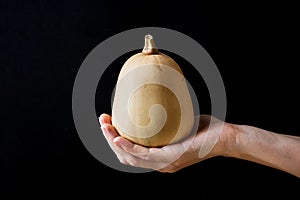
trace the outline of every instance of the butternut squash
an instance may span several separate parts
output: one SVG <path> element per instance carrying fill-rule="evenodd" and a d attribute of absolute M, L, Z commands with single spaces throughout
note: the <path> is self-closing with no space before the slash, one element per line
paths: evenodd
<path fill-rule="evenodd" d="M 120 135 L 135 143 L 149 147 L 160 147 L 180 141 L 191 132 L 194 124 L 194 112 L 190 94 L 187 85 L 184 75 L 179 65 L 169 56 L 159 51 L 151 35 L 145 35 L 145 45 L 142 52 L 133 55 L 124 63 L 118 76 L 112 108 L 112 124 Z"/>

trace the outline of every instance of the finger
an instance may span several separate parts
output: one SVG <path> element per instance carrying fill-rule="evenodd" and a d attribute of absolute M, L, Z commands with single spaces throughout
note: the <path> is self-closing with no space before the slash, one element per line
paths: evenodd
<path fill-rule="evenodd" d="M 139 158 L 127 153 L 126 156 L 122 155 L 123 161 L 125 163 L 134 167 L 136 167 L 148 169 L 159 170 L 163 168 L 164 168 L 170 164 L 171 163 L 155 162 L 154 162 L 142 159 Z M 120 161 L 120 158 L 119 159 Z"/>
<path fill-rule="evenodd" d="M 116 145 L 123 149 L 127 152 L 131 154 L 137 154 L 135 155 L 141 154 L 145 154 L 149 153 L 149 148 L 144 147 L 140 145 L 135 144 L 126 139 L 122 137 L 115 137 L 113 141 Z"/>
<path fill-rule="evenodd" d="M 174 144 L 160 148 L 147 148 L 133 143 L 126 139 L 122 137 L 115 137 L 113 141 L 117 146 L 121 148 L 128 153 L 131 154 L 140 159 L 145 160 L 152 162 L 159 163 L 170 163 L 174 161 L 180 157 L 185 151 L 183 146 L 180 144 Z"/>
<path fill-rule="evenodd" d="M 111 142 L 112 137 L 108 135 L 110 134 L 109 131 L 105 130 L 106 137 L 110 138 L 108 142 L 112 150 L 113 150 L 121 164 L 130 165 L 136 167 L 151 169 L 158 170 L 165 167 L 171 163 L 158 162 L 154 162 L 137 157 L 134 154 L 130 153 L 129 153 L 117 145 L 116 144 L 115 142 Z M 119 138 L 124 140 L 123 142 L 127 140 L 119 136 L 114 139 Z M 104 125 L 104 129 L 106 129 L 108 125 L 106 125 L 108 124 Z M 130 143 L 130 141 L 127 142 Z"/>
<path fill-rule="evenodd" d="M 111 124 L 111 116 L 107 114 L 104 113 L 100 115 L 99 120 L 101 126 L 104 124 Z"/>
<path fill-rule="evenodd" d="M 109 142 L 113 143 L 114 137 L 115 139 L 118 135 L 119 137 L 119 135 L 113 126 L 109 124 L 103 124 L 101 127 L 103 133 L 105 137 Z"/>
<path fill-rule="evenodd" d="M 110 147 L 116 155 L 118 159 L 121 163 L 125 165 L 129 165 L 129 163 L 125 160 L 127 160 L 126 157 L 127 157 L 126 154 L 129 154 L 123 150 L 123 149 L 119 147 L 115 144 L 114 145 L 113 140 L 117 135 L 115 131 L 111 130 L 112 126 L 108 124 L 104 124 L 101 128 L 103 132 L 103 134 L 107 141 Z"/>
<path fill-rule="evenodd" d="M 129 165 L 135 167 L 143 168 L 148 169 L 158 170 L 164 168 L 170 164 L 171 163 L 158 162 L 154 162 L 147 160 L 145 160 L 135 156 L 134 155 L 127 152 L 119 147 L 112 144 L 116 149 L 115 152 L 117 156 L 117 157 L 122 164 Z"/>
<path fill-rule="evenodd" d="M 134 166 L 136 167 L 149 168 L 154 169 L 152 168 L 157 168 L 162 164 L 157 164 L 144 161 L 136 157 L 135 157 L 121 148 L 117 145 L 113 141 L 116 137 L 121 138 L 114 128 L 110 123 L 109 125 L 109 117 L 105 116 L 106 115 L 101 115 L 99 118 L 103 125 L 102 124 L 101 128 L 105 137 L 108 141 L 109 145 L 116 155 L 118 159 L 122 164 Z M 129 140 L 128 143 L 130 143 Z"/>

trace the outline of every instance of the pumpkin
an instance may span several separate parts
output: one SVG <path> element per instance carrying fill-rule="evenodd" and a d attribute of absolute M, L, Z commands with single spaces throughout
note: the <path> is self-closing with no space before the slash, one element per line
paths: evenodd
<path fill-rule="evenodd" d="M 142 51 L 131 56 L 123 65 L 119 73 L 114 95 L 112 107 L 112 124 L 120 135 L 137 144 L 149 147 L 160 147 L 180 141 L 182 139 L 190 133 L 194 124 L 194 112 L 190 94 L 187 85 L 184 75 L 179 65 L 169 56 L 159 51 L 151 35 L 145 35 L 145 45 Z"/>

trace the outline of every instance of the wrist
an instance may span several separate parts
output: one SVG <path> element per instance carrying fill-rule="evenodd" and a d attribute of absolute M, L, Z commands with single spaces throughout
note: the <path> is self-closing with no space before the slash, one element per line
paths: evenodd
<path fill-rule="evenodd" d="M 237 125 L 229 123 L 224 123 L 223 129 L 219 139 L 219 154 L 220 156 L 233 157 L 237 158 L 239 157 L 240 139 L 239 141 L 240 136 L 242 133 L 240 130 L 240 129 L 239 125 Z"/>

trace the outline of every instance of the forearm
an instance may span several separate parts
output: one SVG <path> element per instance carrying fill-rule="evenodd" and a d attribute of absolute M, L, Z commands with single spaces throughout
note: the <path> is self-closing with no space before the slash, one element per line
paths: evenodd
<path fill-rule="evenodd" d="M 281 170 L 285 171 L 298 177 L 300 177 L 300 141 L 299 137 L 295 137 L 287 135 L 279 134 L 268 131 L 261 129 L 249 126 L 241 125 L 235 125 L 236 134 L 236 153 L 233 155 L 238 158 L 251 161 L 268 166 Z"/>

